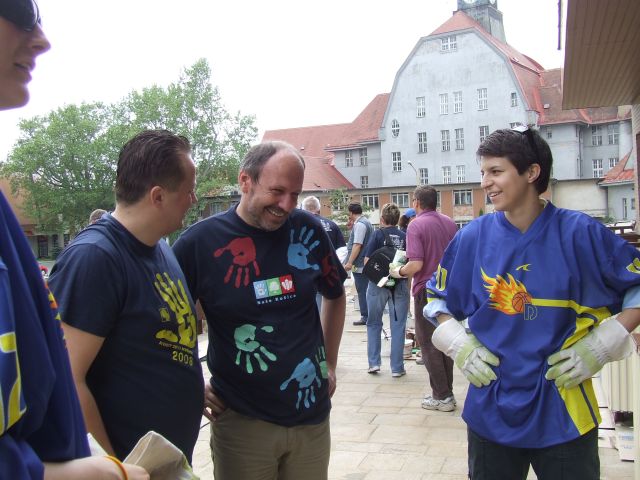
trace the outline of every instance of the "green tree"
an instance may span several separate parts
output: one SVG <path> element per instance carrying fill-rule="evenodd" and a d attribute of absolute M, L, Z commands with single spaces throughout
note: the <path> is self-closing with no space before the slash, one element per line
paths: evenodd
<path fill-rule="evenodd" d="M 120 102 L 110 105 L 100 103 L 73 105 L 61 108 L 43 117 L 35 117 L 21 122 L 21 136 L 2 169 L 2 175 L 10 177 L 14 191 L 20 190 L 25 199 L 25 211 L 46 230 L 66 230 L 73 234 L 86 224 L 88 213 L 95 208 L 112 208 L 116 164 L 119 150 L 127 140 L 144 129 L 166 129 L 185 136 L 191 141 L 198 174 L 197 185 L 198 207 L 190 212 L 186 224 L 197 219 L 205 206 L 207 195 L 219 193 L 226 185 L 235 184 L 239 163 L 258 134 L 254 117 L 237 113 L 233 116 L 224 107 L 218 89 L 211 84 L 211 72 L 206 60 L 202 59 L 182 72 L 178 80 L 165 88 L 155 85 L 131 93 Z"/>

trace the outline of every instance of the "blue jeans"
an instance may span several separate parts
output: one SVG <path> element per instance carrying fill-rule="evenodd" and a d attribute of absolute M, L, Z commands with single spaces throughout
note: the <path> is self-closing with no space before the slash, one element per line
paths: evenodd
<path fill-rule="evenodd" d="M 530 464 L 539 480 L 596 480 L 600 478 L 600 466 L 598 452 L 598 428 L 594 429 L 572 441 L 543 448 L 516 448 L 498 444 L 483 438 L 468 428 L 468 448 L 469 478 L 473 480 L 509 480 L 526 479 Z"/>
<path fill-rule="evenodd" d="M 367 323 L 367 346 L 369 367 L 381 366 L 381 333 L 383 325 L 383 314 L 385 306 L 389 302 L 389 309 L 391 340 L 391 348 L 390 359 L 391 371 L 395 373 L 404 371 L 404 348 L 407 316 L 409 308 L 410 297 L 408 281 L 403 279 L 397 285 L 393 293 L 393 300 L 391 290 L 379 287 L 369 280 L 366 297 L 369 315 Z"/>
<path fill-rule="evenodd" d="M 369 281 L 365 275 L 361 273 L 352 273 L 358 297 L 361 318 L 366 322 L 368 318 L 368 310 L 366 296 L 367 289 Z M 360 269 L 362 267 L 357 267 Z"/>

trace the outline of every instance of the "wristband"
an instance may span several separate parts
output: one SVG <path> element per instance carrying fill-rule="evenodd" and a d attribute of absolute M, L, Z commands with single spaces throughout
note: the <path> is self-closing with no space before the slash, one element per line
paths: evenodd
<path fill-rule="evenodd" d="M 121 472 L 123 476 L 124 480 L 129 480 L 128 477 L 126 470 L 120 460 L 113 456 L 107 455 L 103 457 L 112 461 L 117 465 Z"/>

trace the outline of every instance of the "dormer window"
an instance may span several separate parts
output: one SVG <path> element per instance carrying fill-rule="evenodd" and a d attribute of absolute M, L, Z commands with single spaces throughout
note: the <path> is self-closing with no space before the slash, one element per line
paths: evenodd
<path fill-rule="evenodd" d="M 456 35 L 452 35 L 445 37 L 441 38 L 441 52 L 446 53 L 457 51 L 457 40 Z"/>

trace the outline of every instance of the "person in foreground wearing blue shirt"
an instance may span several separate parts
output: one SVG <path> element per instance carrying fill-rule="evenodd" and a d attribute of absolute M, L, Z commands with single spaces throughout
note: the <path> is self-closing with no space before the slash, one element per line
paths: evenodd
<path fill-rule="evenodd" d="M 547 190 L 553 159 L 548 145 L 535 130 L 525 127 L 495 131 L 479 146 L 481 185 L 496 212 L 479 217 L 458 232 L 448 247 L 435 274 L 427 285 L 428 303 L 423 313 L 438 322 L 432 341 L 437 348 L 451 357 L 471 383 L 462 415 L 468 427 L 469 475 L 473 480 L 524 479 L 531 465 L 540 480 L 599 479 L 597 429 L 600 418 L 591 378 L 605 363 L 625 358 L 634 349 L 630 333 L 640 322 L 640 252 L 599 222 L 582 213 L 558 208 L 539 196 Z M 460 320 L 469 319 L 466 327 Z"/>
<path fill-rule="evenodd" d="M 117 459 L 90 455 L 86 431 L 73 381 L 54 298 L 46 287 L 30 247 L 4 195 L 0 192 L 0 478 L 9 480 L 61 479 L 146 480 L 150 477 L 142 467 L 120 463 Z M 47 51 L 51 47 L 41 28 L 38 6 L 31 0 L 2 0 L 0 7 L 0 111 L 25 105 L 29 98 L 28 86 L 37 56 Z"/>

